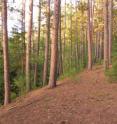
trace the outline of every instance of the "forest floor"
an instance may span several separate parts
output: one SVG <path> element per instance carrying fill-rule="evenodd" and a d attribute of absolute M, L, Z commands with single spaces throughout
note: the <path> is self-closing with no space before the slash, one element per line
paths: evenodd
<path fill-rule="evenodd" d="M 77 75 L 73 76 L 72 78 L 68 78 L 62 81 L 58 81 L 58 86 L 54 89 L 47 89 L 47 87 L 37 90 L 31 92 L 25 96 L 17 99 L 16 102 L 10 104 L 9 106 L 0 108 L 0 124 L 117 124 L 117 84 L 115 83 L 116 84 L 109 83 L 104 75 L 103 70 L 101 67 L 95 67 L 92 71 L 88 71 L 86 70 Z"/>

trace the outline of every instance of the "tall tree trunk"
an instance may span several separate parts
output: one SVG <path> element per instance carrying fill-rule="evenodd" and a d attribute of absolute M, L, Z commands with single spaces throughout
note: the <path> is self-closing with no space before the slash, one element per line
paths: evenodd
<path fill-rule="evenodd" d="M 31 44 L 32 30 L 32 24 L 33 10 L 33 0 L 30 0 L 28 9 L 29 13 L 28 11 L 29 16 L 28 25 L 27 39 L 26 44 L 26 88 L 27 92 L 31 90 L 31 86 L 30 77 L 31 75 L 30 72 L 31 74 L 30 70 L 31 72 L 30 67 L 30 62 L 31 48 Z"/>
<path fill-rule="evenodd" d="M 96 34 L 96 41 L 97 39 L 96 48 L 96 62 L 98 62 L 99 56 L 99 30 Z"/>
<path fill-rule="evenodd" d="M 39 11 L 38 24 L 38 39 L 36 41 L 36 46 L 35 44 L 36 49 L 35 47 L 36 51 L 36 58 L 40 57 L 39 56 L 39 49 L 40 35 L 41 21 L 41 15 L 42 3 L 41 2 L 43 1 L 40 0 L 39 3 Z M 38 63 L 36 60 L 36 63 L 34 65 L 34 85 L 36 86 L 38 79 Z"/>
<path fill-rule="evenodd" d="M 1 24 L 0 27 L 0 49 L 2 46 L 3 34 L 3 28 L 2 24 L 3 26 L 2 19 L 2 11 L 0 11 Z M 0 4 L 1 4 L 1 3 L 0 2 Z"/>
<path fill-rule="evenodd" d="M 88 0 L 88 69 L 91 70 L 92 68 L 92 31 L 93 33 L 92 28 L 93 24 L 91 23 L 93 23 L 92 18 L 92 0 Z"/>
<path fill-rule="evenodd" d="M 58 73 L 60 76 L 63 72 L 63 63 L 62 50 L 62 45 L 61 32 L 61 0 L 60 2 L 60 8 L 59 21 L 59 34 L 58 38 L 59 42 L 58 41 L 59 54 L 58 52 L 59 56 L 59 60 L 58 63 L 59 61 L 58 66 Z"/>
<path fill-rule="evenodd" d="M 3 0 L 2 3 L 2 17 L 3 23 L 2 21 L 3 25 L 3 52 L 4 66 L 4 93 L 5 91 L 4 98 L 4 105 L 7 105 L 10 101 L 10 87 L 9 72 L 9 61 L 8 46 L 8 38 L 7 23 L 7 0 Z"/>
<path fill-rule="evenodd" d="M 109 41 L 108 34 L 109 36 L 108 23 L 108 0 L 104 0 L 104 68 L 105 70 L 109 68 L 109 57 L 108 53 L 110 52 L 108 52 L 109 48 Z"/>
<path fill-rule="evenodd" d="M 58 30 L 59 26 L 58 28 L 59 24 L 59 15 L 60 9 L 59 11 L 60 5 L 60 0 L 54 0 L 54 18 L 53 22 L 54 20 L 53 25 L 52 39 L 51 46 L 51 56 L 50 67 L 50 71 L 49 86 L 51 88 L 56 87 L 56 80 L 57 76 L 56 78 L 57 68 L 57 60 L 58 56 L 57 58 L 58 52 L 57 54 L 58 50 L 58 45 L 57 47 L 58 43 Z"/>
<path fill-rule="evenodd" d="M 71 58 L 70 61 L 71 65 L 70 65 L 72 69 L 73 65 L 73 49 L 72 36 L 72 0 L 70 4 L 71 4 L 70 10 L 71 8 L 70 17 L 70 48 L 71 46 L 70 52 L 71 50 L 70 57 Z"/>
<path fill-rule="evenodd" d="M 113 16 L 112 12 L 113 8 L 113 0 L 109 0 L 109 7 L 108 5 L 109 11 L 108 10 L 109 14 L 108 20 L 109 19 L 108 21 L 109 25 L 108 24 L 109 28 L 109 64 L 113 63 L 112 62 L 112 20 Z"/>
<path fill-rule="evenodd" d="M 66 54 L 65 55 L 66 43 L 66 0 L 65 1 L 64 14 L 64 37 L 63 50 L 63 71 L 65 71 L 65 66 L 64 68 L 65 64 Z"/>
<path fill-rule="evenodd" d="M 100 61 L 100 63 L 103 57 L 102 55 L 103 51 L 103 38 L 102 40 L 103 36 L 103 34 L 104 33 L 100 32 L 100 44 L 99 42 L 100 46 L 99 59 Z"/>
<path fill-rule="evenodd" d="M 21 28 L 22 32 L 22 37 L 21 35 L 22 41 L 22 50 L 23 48 L 22 52 L 23 54 L 21 59 L 23 60 L 21 60 L 22 64 L 22 73 L 24 73 L 25 67 L 24 68 L 25 64 L 25 8 L 26 0 L 22 0 L 22 19 L 21 24 L 22 30 Z"/>
<path fill-rule="evenodd" d="M 78 69 L 79 63 L 79 57 L 78 53 L 79 55 L 78 46 L 78 18 L 76 14 L 75 23 L 75 54 L 76 66 L 75 64 L 76 69 Z M 78 12 L 77 9 L 77 1 L 75 1 L 76 6 L 75 7 L 75 12 L 77 13 Z"/>
<path fill-rule="evenodd" d="M 47 3 L 48 4 L 47 7 L 47 19 L 46 26 L 47 30 L 46 35 L 45 48 L 45 58 L 44 63 L 43 76 L 43 84 L 44 86 L 46 82 L 47 84 L 47 79 L 48 67 L 48 63 L 49 53 L 49 49 L 50 35 L 50 0 L 48 0 Z"/>

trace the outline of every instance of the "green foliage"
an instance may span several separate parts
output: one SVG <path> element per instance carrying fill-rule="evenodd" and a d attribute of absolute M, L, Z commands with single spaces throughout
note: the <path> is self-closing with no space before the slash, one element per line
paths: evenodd
<path fill-rule="evenodd" d="M 113 42 L 112 51 L 112 55 L 113 59 L 112 60 L 112 68 L 106 71 L 106 75 L 109 77 L 109 81 L 112 82 L 117 82 L 117 37 L 115 37 Z"/>
<path fill-rule="evenodd" d="M 60 80 L 66 78 L 66 77 L 70 77 L 77 73 L 76 69 L 75 68 L 68 71 L 64 72 L 64 74 L 59 77 Z"/>
<path fill-rule="evenodd" d="M 25 83 L 25 76 L 21 74 L 17 76 L 14 80 L 14 84 L 18 87 L 19 95 L 20 95 L 24 94 L 26 90 Z"/>
<path fill-rule="evenodd" d="M 4 90 L 3 86 L 4 88 L 3 83 L 3 66 L 2 55 L 0 55 L 0 104 L 4 103 L 3 102 L 3 97 L 4 91 L 3 88 Z"/>
<path fill-rule="evenodd" d="M 84 69 L 83 65 L 81 64 L 82 65 L 77 68 L 72 67 L 71 69 L 67 70 L 62 74 L 64 75 L 62 75 L 58 78 L 59 80 L 64 79 L 67 77 L 71 77 L 70 78 L 74 77 L 74 75 L 79 73 L 80 72 Z"/>
<path fill-rule="evenodd" d="M 4 95 L 3 87 L 3 83 L 4 82 L 0 81 L 0 104 L 3 104 L 3 93 Z M 0 76 L 1 78 L 1 74 Z M 1 79 L 0 78 L 0 80 L 1 80 Z"/>
<path fill-rule="evenodd" d="M 11 99 L 15 99 L 17 96 L 18 95 L 14 92 L 11 92 Z"/>
<path fill-rule="evenodd" d="M 109 77 L 109 81 L 112 82 L 117 82 L 117 59 L 115 63 L 114 61 L 112 68 L 106 71 L 106 75 Z"/>

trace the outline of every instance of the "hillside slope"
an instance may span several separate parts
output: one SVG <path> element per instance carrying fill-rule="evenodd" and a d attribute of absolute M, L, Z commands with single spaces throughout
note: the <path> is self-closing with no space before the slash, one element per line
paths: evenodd
<path fill-rule="evenodd" d="M 80 74 L 75 76 L 71 79 L 67 79 L 63 81 L 60 81 L 58 86 L 54 89 L 49 89 L 45 88 L 34 91 L 21 98 L 14 103 L 4 108 L 0 108 L 0 124 L 117 124 L 117 84 L 111 84 L 106 81 L 105 77 L 101 68 L 96 68 L 92 70 L 94 71 L 85 71 Z"/>

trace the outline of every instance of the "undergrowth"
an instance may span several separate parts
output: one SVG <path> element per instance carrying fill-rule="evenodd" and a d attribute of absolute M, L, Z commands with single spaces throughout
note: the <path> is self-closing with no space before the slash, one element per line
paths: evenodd
<path fill-rule="evenodd" d="M 113 68 L 111 68 L 105 72 L 106 76 L 107 76 L 110 83 L 117 83 L 117 61 L 115 61 L 114 63 L 113 61 L 112 67 Z"/>

